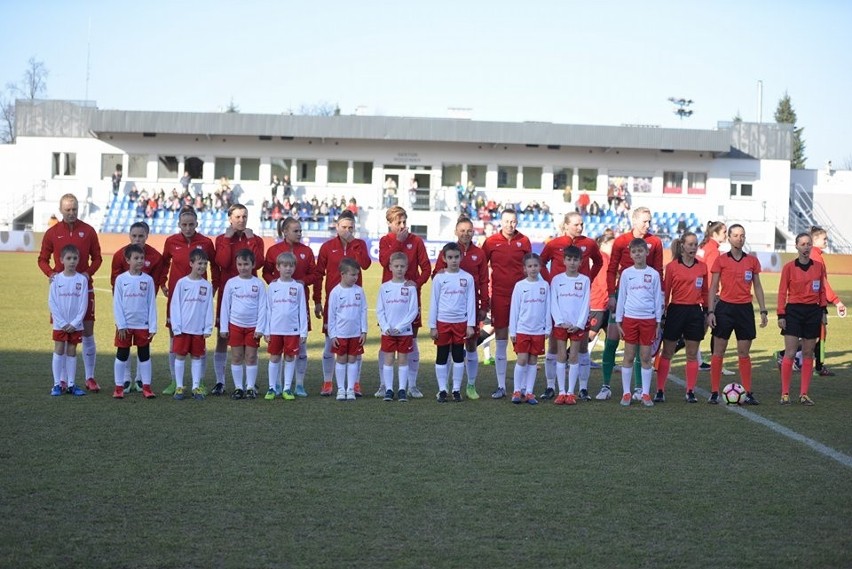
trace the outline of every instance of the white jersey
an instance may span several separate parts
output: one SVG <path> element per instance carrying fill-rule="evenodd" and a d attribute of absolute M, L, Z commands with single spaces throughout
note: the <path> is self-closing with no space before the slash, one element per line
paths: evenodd
<path fill-rule="evenodd" d="M 560 273 L 552 278 L 550 286 L 551 302 L 551 315 L 554 323 L 573 326 L 582 329 L 587 326 L 590 309 L 590 292 L 591 284 L 589 278 L 581 273 L 574 277 L 570 277 L 564 273 Z"/>
<path fill-rule="evenodd" d="M 295 280 L 285 281 L 278 279 L 270 284 L 266 294 L 266 313 L 265 326 L 260 330 L 266 336 L 274 335 L 283 336 L 293 336 L 308 337 L 308 317 L 305 296 L 305 287 Z"/>
<path fill-rule="evenodd" d="M 83 320 L 88 307 L 88 293 L 89 287 L 87 277 L 79 272 L 72 276 L 65 276 L 62 272 L 54 275 L 50 286 L 48 303 L 53 322 L 53 330 L 61 330 L 70 324 L 78 331 L 83 330 Z"/>
<path fill-rule="evenodd" d="M 378 294 L 376 308 L 377 320 L 382 333 L 389 336 L 388 331 L 392 329 L 399 330 L 398 335 L 402 336 L 413 335 L 412 324 L 418 313 L 417 292 L 415 287 L 388 281 L 381 285 Z"/>
<path fill-rule="evenodd" d="M 625 316 L 636 319 L 654 319 L 659 323 L 662 318 L 664 300 L 661 286 L 659 273 L 651 267 L 640 269 L 629 267 L 623 270 L 620 277 L 615 319 L 618 323 L 622 322 Z"/>
<path fill-rule="evenodd" d="M 265 284 L 262 280 L 255 276 L 245 279 L 237 275 L 227 281 L 222 292 L 222 300 L 220 316 L 220 330 L 227 331 L 230 324 L 244 328 L 254 328 L 261 331 L 265 326 L 266 310 L 267 306 L 266 297 L 267 293 Z"/>
<path fill-rule="evenodd" d="M 552 329 L 550 293 L 550 288 L 547 282 L 542 279 L 530 282 L 526 278 L 516 283 L 511 297 L 509 331 L 509 336 L 515 336 L 519 333 L 530 335 L 549 335 Z"/>
<path fill-rule="evenodd" d="M 455 273 L 445 272 L 435 275 L 432 280 L 431 298 L 428 322 L 431 329 L 437 328 L 437 321 L 450 324 L 457 323 L 464 323 L 472 327 L 476 325 L 476 312 L 475 283 L 472 275 L 462 270 Z"/>
<path fill-rule="evenodd" d="M 355 338 L 367 333 L 367 309 L 366 296 L 363 289 L 358 284 L 347 288 L 339 284 L 330 292 L 328 300 L 328 321 L 327 325 L 328 337 L 333 338 Z"/>
<path fill-rule="evenodd" d="M 156 334 L 158 327 L 156 296 L 156 289 L 153 279 L 149 274 L 143 273 L 134 276 L 127 271 L 118 276 L 115 280 L 113 306 L 114 318 L 117 329 L 148 330 L 150 334 Z"/>
<path fill-rule="evenodd" d="M 172 331 L 175 335 L 183 334 L 202 335 L 211 335 L 214 324 L 213 285 L 205 279 L 193 279 L 187 276 L 178 280 L 173 291 L 170 306 L 170 320 Z"/>

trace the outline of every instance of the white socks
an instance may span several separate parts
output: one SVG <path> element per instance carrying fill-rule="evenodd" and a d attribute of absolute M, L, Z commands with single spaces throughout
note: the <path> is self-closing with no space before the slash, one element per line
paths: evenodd
<path fill-rule="evenodd" d="M 224 386 L 225 380 L 225 368 L 227 361 L 227 352 L 220 352 L 216 351 L 218 352 L 214 352 L 214 370 L 216 381 L 216 383 L 222 383 Z"/>
<path fill-rule="evenodd" d="M 556 359 L 556 354 L 552 354 L 548 352 L 545 357 L 545 376 L 548 388 L 554 388 L 556 383 L 557 374 L 556 367 L 557 357 Z"/>
<path fill-rule="evenodd" d="M 94 336 L 82 336 L 82 351 L 84 366 L 86 374 L 86 378 L 95 378 L 96 350 L 96 346 Z M 68 384 L 73 386 L 73 381 L 69 379 Z"/>
<path fill-rule="evenodd" d="M 479 361 L 478 356 L 478 352 L 475 348 L 473 351 L 466 351 L 465 365 L 467 374 L 467 384 L 473 386 L 475 384 L 478 374 Z"/>
<path fill-rule="evenodd" d="M 495 354 L 495 367 L 497 378 L 498 388 L 503 388 L 505 391 L 506 383 L 507 359 L 506 360 L 508 340 L 500 340 L 495 340 L 496 345 Z"/>

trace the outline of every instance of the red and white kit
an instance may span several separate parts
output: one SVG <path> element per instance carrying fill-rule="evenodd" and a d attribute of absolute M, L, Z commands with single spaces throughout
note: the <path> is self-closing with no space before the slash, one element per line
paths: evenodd
<path fill-rule="evenodd" d="M 472 327 L 476 325 L 476 308 L 475 285 L 473 276 L 465 271 L 460 270 L 455 273 L 446 272 L 436 275 L 433 279 L 428 324 L 430 329 L 438 329 L 438 322 L 453 324 L 458 323 L 464 323 L 468 326 Z"/>
<path fill-rule="evenodd" d="M 171 327 L 174 334 L 207 335 L 212 334 L 214 322 L 213 305 L 213 285 L 205 279 L 192 279 L 187 276 L 177 281 L 175 288 L 171 293 L 170 307 Z"/>
<path fill-rule="evenodd" d="M 662 320 L 663 308 L 663 295 L 659 271 L 649 266 L 639 270 L 632 266 L 624 269 L 620 275 L 615 321 L 622 322 L 625 317 L 644 320 L 653 319 L 658 323 Z"/>
<path fill-rule="evenodd" d="M 305 296 L 305 288 L 294 280 L 286 282 L 275 280 L 269 286 L 266 292 L 266 313 L 264 326 L 258 328 L 266 336 L 293 336 L 306 337 L 308 333 L 308 317 Z"/>
<path fill-rule="evenodd" d="M 221 328 L 226 331 L 231 324 L 241 328 L 254 328 L 258 330 L 264 330 L 267 315 L 266 288 L 262 280 L 255 276 L 245 279 L 237 275 L 226 282 L 222 295 L 222 306 L 220 320 Z"/>
<path fill-rule="evenodd" d="M 412 323 L 419 312 L 416 287 L 406 286 L 402 283 L 387 281 L 381 285 L 378 294 L 376 309 L 377 321 L 383 334 L 392 329 L 398 330 L 398 336 L 413 335 Z"/>
<path fill-rule="evenodd" d="M 357 284 L 347 288 L 338 284 L 330 293 L 328 301 L 328 337 L 333 338 L 355 338 L 367 333 L 367 307 L 365 291 Z"/>
<path fill-rule="evenodd" d="M 571 325 L 584 330 L 587 326 L 590 310 L 591 284 L 588 276 L 581 274 L 571 278 L 563 272 L 553 277 L 550 285 L 551 303 L 551 315 L 555 324 Z"/>
<path fill-rule="evenodd" d="M 532 282 L 525 279 L 516 283 L 512 293 L 509 326 L 509 336 L 515 336 L 522 334 L 533 336 L 549 335 L 552 327 L 552 321 L 550 317 L 551 307 L 550 286 L 542 277 L 536 281 Z"/>
<path fill-rule="evenodd" d="M 145 330 L 152 335 L 156 333 L 158 328 L 158 323 L 156 299 L 156 285 L 152 277 L 144 272 L 138 275 L 132 275 L 128 272 L 124 272 L 116 278 L 114 287 L 113 308 L 115 322 L 117 330 Z"/>
<path fill-rule="evenodd" d="M 83 320 L 88 307 L 88 277 L 81 273 L 76 273 L 72 276 L 66 276 L 62 273 L 57 273 L 50 285 L 48 303 L 53 322 L 53 330 L 58 331 L 71 324 L 77 332 L 83 330 Z"/>

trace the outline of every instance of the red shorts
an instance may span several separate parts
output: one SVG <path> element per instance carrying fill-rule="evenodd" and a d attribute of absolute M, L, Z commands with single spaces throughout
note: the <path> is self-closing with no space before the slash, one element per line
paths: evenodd
<path fill-rule="evenodd" d="M 510 319 L 510 307 L 511 297 L 509 296 L 505 297 L 493 296 L 491 300 L 491 316 L 492 326 L 495 328 L 508 328 Z"/>
<path fill-rule="evenodd" d="M 412 335 L 396 336 L 381 335 L 381 351 L 387 353 L 398 353 L 405 354 L 412 353 L 414 344 Z"/>
<path fill-rule="evenodd" d="M 552 336 L 554 339 L 567 342 L 572 341 L 578 342 L 587 339 L 588 329 L 583 329 L 576 332 L 569 333 L 566 328 L 555 326 L 552 329 Z"/>
<path fill-rule="evenodd" d="M 206 352 L 206 339 L 203 335 L 185 334 L 174 335 L 173 344 L 173 352 L 178 355 L 183 356 L 189 355 L 196 358 L 202 357 Z"/>
<path fill-rule="evenodd" d="M 260 340 L 254 336 L 256 330 L 254 327 L 248 328 L 238 326 L 233 324 L 229 324 L 228 347 L 259 347 Z"/>
<path fill-rule="evenodd" d="M 150 341 L 148 329 L 129 329 L 123 340 L 120 339 L 117 330 L 115 335 L 114 346 L 118 348 L 129 348 L 134 345 L 138 347 L 143 347 L 149 345 Z"/>
<path fill-rule="evenodd" d="M 290 357 L 293 356 L 297 356 L 300 350 L 301 341 L 299 336 L 291 335 L 271 335 L 269 339 L 267 352 L 272 355 L 282 355 Z"/>
<path fill-rule="evenodd" d="M 337 338 L 338 345 L 336 348 L 332 345 L 331 352 L 339 356 L 348 355 L 358 356 L 364 353 L 363 345 L 360 344 L 360 337 L 356 337 L 352 338 Z"/>
<path fill-rule="evenodd" d="M 89 321 L 95 321 L 95 298 L 94 289 L 89 289 L 87 309 L 83 319 L 84 322 Z"/>
<path fill-rule="evenodd" d="M 529 335 L 521 333 L 517 333 L 513 347 L 516 354 L 525 353 L 530 355 L 537 356 L 544 354 L 545 350 L 545 335 Z"/>
<path fill-rule="evenodd" d="M 644 346 L 652 346 L 656 340 L 656 334 L 657 322 L 653 319 L 636 319 L 625 316 L 621 324 L 624 342 Z"/>
<path fill-rule="evenodd" d="M 438 346 L 442 346 L 456 344 L 464 344 L 466 340 L 467 322 L 453 323 L 446 323 L 438 321 L 437 324 L 437 339 L 433 342 Z"/>
<path fill-rule="evenodd" d="M 82 339 L 82 331 L 77 331 L 69 333 L 62 330 L 53 330 L 52 337 L 54 341 L 61 342 L 65 342 L 76 345 L 81 343 Z"/>

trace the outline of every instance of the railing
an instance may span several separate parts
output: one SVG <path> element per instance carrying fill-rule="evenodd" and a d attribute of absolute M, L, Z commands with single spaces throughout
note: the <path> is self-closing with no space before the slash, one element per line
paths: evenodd
<path fill-rule="evenodd" d="M 847 254 L 852 253 L 852 244 L 838 229 L 827 212 L 820 205 L 815 203 L 812 195 L 799 183 L 791 184 L 790 203 L 789 230 L 795 235 L 804 232 L 809 232 L 812 226 L 820 226 L 828 232 L 831 238 L 831 247 L 829 252 Z"/>
<path fill-rule="evenodd" d="M 9 226 L 13 226 L 16 219 L 34 206 L 37 201 L 41 201 L 45 199 L 47 188 L 47 180 L 40 180 L 32 185 L 31 189 L 15 196 L 5 206 L 0 217 L 0 224 Z"/>

